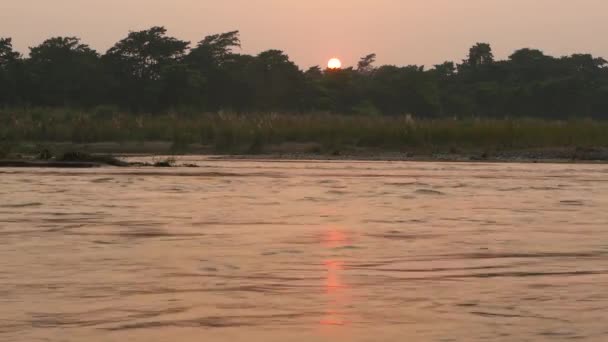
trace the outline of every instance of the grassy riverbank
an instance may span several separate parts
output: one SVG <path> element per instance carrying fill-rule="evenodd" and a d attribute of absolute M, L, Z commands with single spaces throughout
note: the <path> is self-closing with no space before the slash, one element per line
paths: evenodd
<path fill-rule="evenodd" d="M 588 120 L 548 121 L 533 119 L 451 119 L 417 120 L 409 116 L 390 117 L 380 116 L 350 116 L 330 114 L 254 114 L 240 115 L 229 113 L 172 113 L 161 115 L 139 115 L 120 112 L 107 107 L 89 111 L 60 109 L 0 110 L 0 154 L 17 153 L 36 153 L 41 149 L 83 149 L 91 152 L 164 154 L 169 153 L 235 154 L 253 155 L 264 154 L 325 155 L 329 156 L 398 154 L 423 156 L 444 155 L 458 155 L 487 157 L 517 153 L 544 153 L 548 151 L 559 154 L 558 160 L 565 156 L 591 154 L 603 155 L 603 149 L 608 147 L 608 122 Z"/>

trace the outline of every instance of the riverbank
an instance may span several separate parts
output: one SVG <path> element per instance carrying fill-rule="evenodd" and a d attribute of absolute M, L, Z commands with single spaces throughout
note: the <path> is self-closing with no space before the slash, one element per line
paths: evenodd
<path fill-rule="evenodd" d="M 11 154 L 0 160 L 0 167 L 36 167 L 81 168 L 107 166 L 126 167 L 171 167 L 175 166 L 196 167 L 195 163 L 184 163 L 180 161 L 191 159 L 188 156 L 204 156 L 210 159 L 223 160 L 312 160 L 409 161 L 431 162 L 435 161 L 456 162 L 493 162 L 500 163 L 507 162 L 530 163 L 608 163 L 608 148 L 601 147 L 593 148 L 572 147 L 488 150 L 481 149 L 451 150 L 406 149 L 395 151 L 347 146 L 327 152 L 317 149 L 317 144 L 292 144 L 268 145 L 257 153 L 246 154 L 242 153 L 227 154 L 214 151 L 213 147 L 195 144 L 183 146 L 180 152 L 174 151 L 172 142 L 122 143 L 104 143 L 81 144 L 65 143 L 48 143 L 42 152 L 35 150 L 40 145 L 30 144 L 22 144 Z"/>
<path fill-rule="evenodd" d="M 0 159 L 17 159 L 21 156 L 43 156 L 48 153 L 55 155 L 76 151 L 94 155 L 130 156 L 135 155 L 202 155 L 236 159 L 309 159 L 444 161 L 530 162 L 608 162 L 608 121 L 581 119 L 566 120 L 514 119 L 463 119 L 447 118 L 418 120 L 408 115 L 398 116 L 345 115 L 322 113 L 283 114 L 269 113 L 171 113 L 150 115 L 97 110 L 88 112 L 66 109 L 31 109 L 27 110 L 0 110 Z"/>

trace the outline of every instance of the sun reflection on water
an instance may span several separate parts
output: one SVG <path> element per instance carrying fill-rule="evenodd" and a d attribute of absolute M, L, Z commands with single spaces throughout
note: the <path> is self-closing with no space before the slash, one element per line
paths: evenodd
<path fill-rule="evenodd" d="M 349 286 L 343 282 L 342 275 L 345 268 L 344 261 L 334 258 L 324 259 L 323 264 L 325 272 L 324 283 L 324 290 L 326 302 L 325 315 L 320 321 L 320 325 L 325 327 L 338 326 L 345 326 L 349 323 L 346 317 L 345 311 L 351 303 L 349 295 Z M 344 230 L 334 226 L 329 226 L 323 234 L 321 241 L 322 246 L 329 250 L 340 247 L 347 246 L 351 240 L 349 236 Z"/>

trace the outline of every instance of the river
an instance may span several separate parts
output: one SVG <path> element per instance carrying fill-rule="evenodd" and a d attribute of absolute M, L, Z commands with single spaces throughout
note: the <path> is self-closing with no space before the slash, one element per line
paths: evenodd
<path fill-rule="evenodd" d="M 608 331 L 608 165 L 443 163 L 324 161 L 242 161 L 189 157 L 181 161 L 198 163 L 200 168 L 103 168 L 87 170 L 0 169 L 0 341 L 361 341 L 551 341 L 560 340 L 607 341 Z"/>

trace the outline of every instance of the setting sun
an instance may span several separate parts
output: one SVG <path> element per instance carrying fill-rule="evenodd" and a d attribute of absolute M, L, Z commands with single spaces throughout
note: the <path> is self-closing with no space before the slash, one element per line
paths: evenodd
<path fill-rule="evenodd" d="M 342 65 L 341 61 L 337 58 L 333 58 L 329 60 L 327 65 L 329 69 L 339 69 L 343 66 Z"/>

